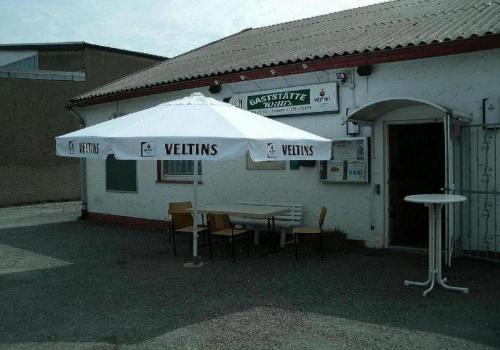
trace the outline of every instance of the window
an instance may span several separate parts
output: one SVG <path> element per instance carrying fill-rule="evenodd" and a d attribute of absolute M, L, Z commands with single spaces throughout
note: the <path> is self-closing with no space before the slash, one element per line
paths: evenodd
<path fill-rule="evenodd" d="M 174 182 L 179 181 L 179 182 L 192 181 L 192 177 L 194 173 L 194 161 L 190 160 L 167 160 L 163 161 L 159 161 L 158 181 L 170 181 Z M 198 172 L 201 176 L 202 172 L 202 166 L 201 161 L 198 161 Z"/>
<path fill-rule="evenodd" d="M 136 160 L 117 160 L 113 155 L 109 155 L 106 161 L 106 190 L 109 191 L 132 192 L 137 192 L 136 164 Z"/>
<path fill-rule="evenodd" d="M 0 52 L 0 61 L 2 62 L 0 68 L 0 78 L 32 79 L 37 80 L 51 80 L 74 81 L 85 81 L 85 72 L 81 71 L 68 71 L 46 70 L 39 70 L 38 54 L 34 51 L 20 51 L 15 53 L 4 52 Z"/>

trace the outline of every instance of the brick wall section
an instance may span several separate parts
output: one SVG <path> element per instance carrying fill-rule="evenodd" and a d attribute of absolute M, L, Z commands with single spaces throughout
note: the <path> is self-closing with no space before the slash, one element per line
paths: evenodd
<path fill-rule="evenodd" d="M 71 200 L 80 199 L 80 179 L 79 160 L 56 157 L 54 137 L 78 129 L 79 125 L 75 118 L 64 108 L 71 98 L 91 89 L 156 63 L 157 59 L 135 55 L 103 50 L 91 47 L 77 50 L 61 50 L 39 51 L 39 70 L 86 71 L 86 80 L 81 82 L 75 81 L 41 80 L 6 78 L 0 78 L 0 206 L 4 206 L 45 201 Z"/>

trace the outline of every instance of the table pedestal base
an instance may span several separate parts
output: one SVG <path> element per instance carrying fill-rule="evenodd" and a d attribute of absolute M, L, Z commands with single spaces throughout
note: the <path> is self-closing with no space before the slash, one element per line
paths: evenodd
<path fill-rule="evenodd" d="M 446 281 L 447 283 L 447 278 L 442 278 L 442 279 L 437 276 L 437 274 L 435 274 L 425 282 L 417 282 L 405 280 L 404 283 L 407 286 L 413 285 L 416 286 L 420 286 L 424 287 L 428 285 L 429 285 L 429 288 L 425 290 L 422 294 L 425 296 L 433 290 L 435 283 L 435 282 L 444 288 L 450 290 L 457 291 L 465 293 L 469 293 L 469 289 L 467 288 L 450 286 L 445 283 Z"/>
<path fill-rule="evenodd" d="M 442 260 L 441 255 L 442 251 L 441 246 L 441 214 L 442 204 L 428 204 L 429 210 L 429 274 L 428 279 L 424 282 L 417 282 L 405 280 L 404 282 L 405 286 L 413 285 L 423 287 L 428 286 L 430 287 L 423 292 L 423 296 L 425 296 L 432 291 L 436 282 L 439 285 L 446 289 L 466 293 L 470 293 L 468 288 L 450 286 L 446 284 L 448 278 L 442 278 Z"/>

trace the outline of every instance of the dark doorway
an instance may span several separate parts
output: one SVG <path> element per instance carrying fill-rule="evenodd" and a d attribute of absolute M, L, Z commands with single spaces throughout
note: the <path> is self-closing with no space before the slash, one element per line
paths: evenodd
<path fill-rule="evenodd" d="M 389 125 L 389 222 L 390 244 L 400 246 L 428 248 L 428 210 L 425 206 L 405 202 L 403 198 L 409 194 L 442 193 L 441 189 L 444 185 L 445 171 L 444 138 L 443 123 L 426 123 L 421 124 Z"/>

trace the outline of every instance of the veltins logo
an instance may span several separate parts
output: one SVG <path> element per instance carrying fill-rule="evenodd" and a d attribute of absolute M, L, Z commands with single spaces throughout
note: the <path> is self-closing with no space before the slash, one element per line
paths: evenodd
<path fill-rule="evenodd" d="M 270 158 L 276 158 L 277 156 L 277 151 L 276 146 L 272 143 L 268 143 L 267 146 L 267 157 Z"/>
<path fill-rule="evenodd" d="M 241 109 L 243 109 L 243 100 L 240 98 L 238 98 L 233 101 L 233 105 Z"/>
<path fill-rule="evenodd" d="M 321 104 L 325 104 L 331 102 L 332 98 L 326 94 L 324 86 L 320 88 L 319 96 L 314 98 L 314 102 Z"/>
<path fill-rule="evenodd" d="M 75 152 L 74 145 L 72 141 L 69 141 L 68 144 L 69 150 L 69 154 L 75 154 Z"/>
<path fill-rule="evenodd" d="M 141 142 L 141 157 L 153 157 L 155 152 L 154 149 L 154 144 L 150 142 Z"/>

